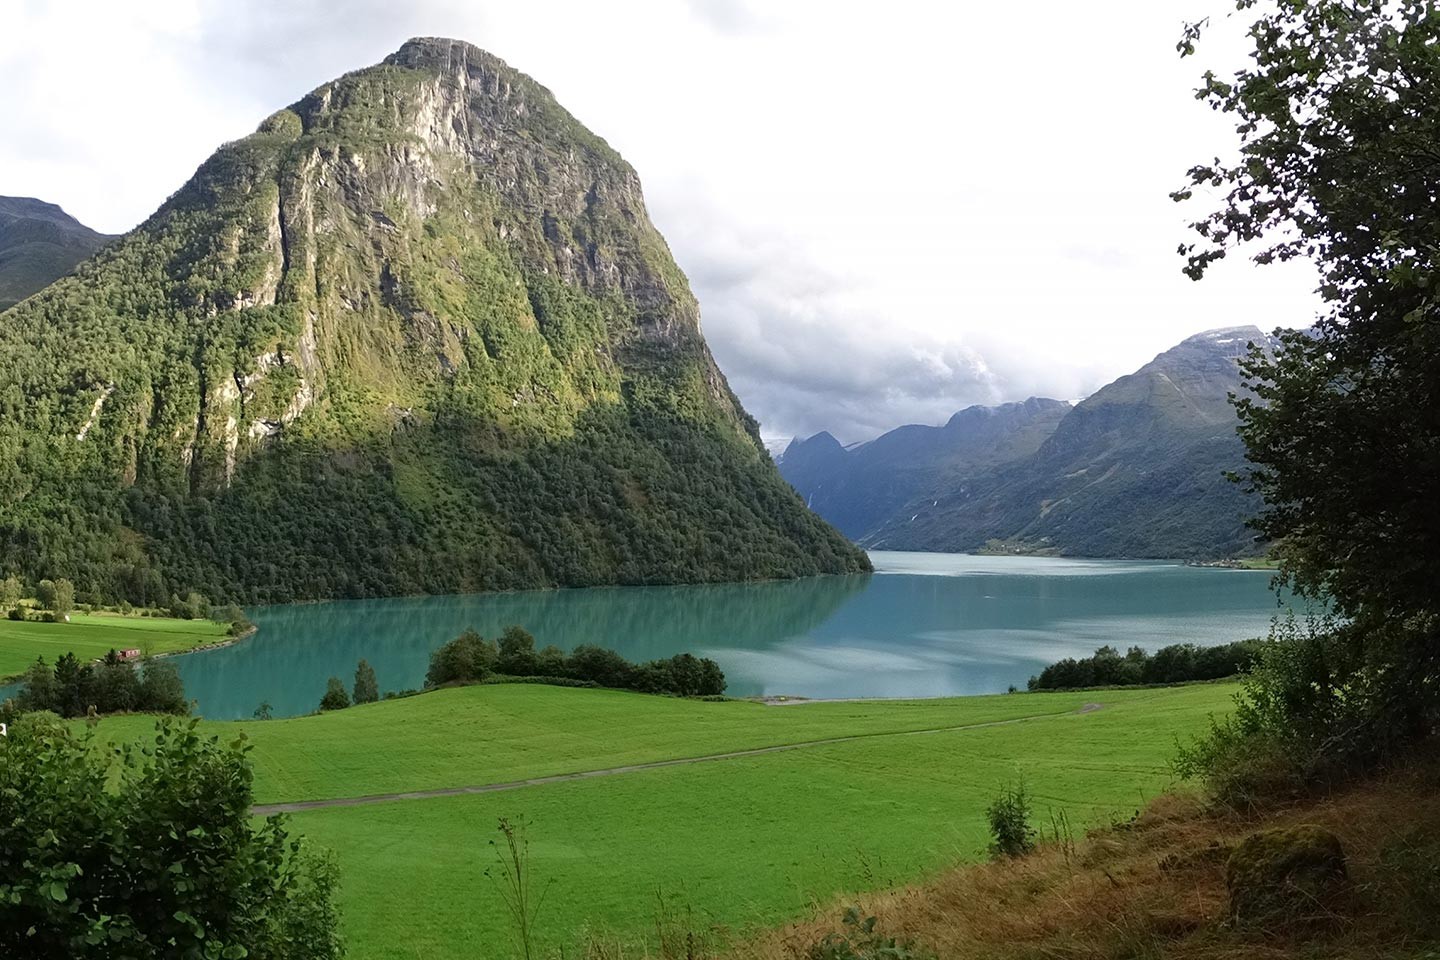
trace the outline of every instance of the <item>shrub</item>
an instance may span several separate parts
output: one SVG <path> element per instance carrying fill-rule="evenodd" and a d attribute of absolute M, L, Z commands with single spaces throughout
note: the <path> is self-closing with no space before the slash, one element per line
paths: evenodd
<path fill-rule="evenodd" d="M 1413 695 L 1406 689 L 1413 679 L 1426 683 L 1420 652 L 1416 651 L 1414 671 L 1398 671 L 1385 665 L 1394 658 L 1389 646 L 1404 647 L 1417 643 L 1417 637 L 1401 635 L 1405 628 L 1369 631 L 1354 623 L 1338 624 L 1331 619 L 1309 618 L 1302 625 L 1292 615 L 1272 626 L 1272 641 L 1263 647 L 1259 660 L 1245 678 L 1232 715 L 1212 724 L 1208 734 L 1180 750 L 1176 768 L 1183 777 L 1203 779 L 1214 799 L 1235 806 L 1257 806 L 1271 799 L 1285 799 L 1308 787 L 1324 785 L 1404 748 L 1435 722 L 1426 709 L 1434 695 L 1422 691 Z"/>
<path fill-rule="evenodd" d="M 992 838 L 990 849 L 995 858 L 1025 856 L 1035 849 L 1035 832 L 1030 823 L 1031 810 L 1029 797 L 1023 782 L 1006 786 L 986 812 Z"/>
<path fill-rule="evenodd" d="M 9 610 L 7 616 L 10 621 L 23 621 L 27 618 L 24 609 L 16 605 Z"/>
<path fill-rule="evenodd" d="M 148 960 L 185 956 L 286 958 L 290 960 L 335 960 L 342 955 L 333 903 L 337 875 L 332 863 L 311 857 L 278 817 L 257 824 L 250 815 L 252 771 L 241 743 L 222 746 L 216 738 L 201 738 L 193 721 L 160 720 L 152 746 L 102 750 L 89 731 L 79 734 L 54 717 L 36 713 L 19 718 L 0 741 L 0 880 L 8 894 L 0 900 L 0 955 L 10 960 L 97 960 L 119 956 Z"/>
<path fill-rule="evenodd" d="M 844 933 L 829 934 L 806 950 L 806 960 L 923 960 L 934 955 L 916 949 L 911 943 L 899 941 L 892 937 L 885 937 L 876 931 L 877 919 L 873 916 L 862 919 L 857 907 L 847 907 L 842 918 Z"/>
<path fill-rule="evenodd" d="M 1123 657 L 1111 646 L 1100 647 L 1091 657 L 1081 659 L 1067 658 L 1048 666 L 1027 683 L 1030 690 L 1073 689 L 1097 686 L 1127 686 L 1143 684 L 1161 684 L 1220 679 L 1241 673 L 1257 662 L 1266 642 L 1253 639 L 1211 647 L 1183 644 L 1165 646 L 1152 655 L 1138 647 L 1131 647 Z"/>
<path fill-rule="evenodd" d="M 327 711 L 343 709 L 350 706 L 350 699 L 341 680 L 337 677 L 332 676 L 327 681 L 327 688 L 320 702 L 320 710 Z"/>
<path fill-rule="evenodd" d="M 519 627 L 509 627 L 497 645 L 485 640 L 473 628 L 433 652 L 425 684 L 428 689 L 449 683 L 487 681 L 495 671 L 507 680 L 575 680 L 577 685 L 632 689 L 650 693 L 698 697 L 723 695 L 726 685 L 725 676 L 715 661 L 685 653 L 639 665 L 632 664 L 616 652 L 591 645 L 580 645 L 568 657 L 552 645 L 535 654 L 533 636 Z"/>

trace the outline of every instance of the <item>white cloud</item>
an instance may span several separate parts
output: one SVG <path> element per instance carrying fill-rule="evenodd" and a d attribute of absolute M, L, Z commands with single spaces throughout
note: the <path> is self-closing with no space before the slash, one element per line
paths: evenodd
<path fill-rule="evenodd" d="M 126 230 L 154 209 L 219 143 L 248 133 L 262 118 L 335 74 L 376 62 L 413 34 L 449 35 L 476 42 L 536 77 L 640 170 L 654 216 L 700 296 L 707 335 L 737 390 L 770 436 L 829 429 L 854 440 L 906 421 L 940 422 L 966 403 L 1082 395 L 1202 328 L 1232 324 L 1303 325 L 1313 313 L 1312 276 L 1303 264 L 1262 270 L 1234 259 L 1198 286 L 1182 277 L 1174 250 L 1194 215 L 1166 197 L 1193 162 L 1225 150 L 1230 124 L 1192 101 L 1197 74 L 1214 59 L 1179 61 L 1173 49 L 1182 20 L 1227 7 L 1216 0 L 1115 0 L 1101 7 L 1050 0 L 1026 7 L 893 0 L 886 4 L 808 0 L 634 0 L 603 5 L 577 0 L 517 4 L 488 0 L 254 0 L 242 5 L 212 0 L 12 0 L 0 8 L 0 193 L 36 195 L 59 203 L 99 230 Z M 1220 43 L 1221 67 L 1239 48 Z"/>

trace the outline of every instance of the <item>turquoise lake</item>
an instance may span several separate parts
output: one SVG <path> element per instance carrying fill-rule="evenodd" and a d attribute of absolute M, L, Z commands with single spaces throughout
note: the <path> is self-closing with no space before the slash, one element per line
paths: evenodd
<path fill-rule="evenodd" d="M 660 587 L 624 587 L 317 603 L 266 607 L 250 611 L 259 633 L 231 647 L 178 657 L 174 661 L 202 715 L 220 719 L 248 718 L 265 701 L 277 717 L 312 712 L 332 674 L 350 686 L 359 658 L 374 665 L 382 691 L 421 687 L 431 651 L 469 626 L 493 637 L 509 624 L 522 624 L 544 645 L 568 649 L 586 642 L 613 648 L 635 661 L 687 651 L 719 661 L 734 696 L 919 697 L 1004 692 L 1059 658 L 1089 654 L 1099 645 L 1157 647 L 1180 642 L 1212 644 L 1266 634 L 1273 616 L 1283 612 L 1265 572 L 1190 567 L 1176 563 L 874 552 L 875 574 L 766 583 Z"/>

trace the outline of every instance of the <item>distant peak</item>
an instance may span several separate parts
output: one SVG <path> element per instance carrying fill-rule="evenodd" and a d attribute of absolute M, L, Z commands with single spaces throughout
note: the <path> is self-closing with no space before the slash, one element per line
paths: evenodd
<path fill-rule="evenodd" d="M 843 445 L 827 431 L 823 431 L 805 438 L 796 437 L 790 441 L 782 454 L 782 459 L 789 456 L 798 451 L 812 452 L 829 449 L 844 450 Z"/>
<path fill-rule="evenodd" d="M 1256 325 L 1241 325 L 1208 330 L 1194 335 L 1181 342 L 1187 344 L 1202 344 L 1206 343 L 1223 344 L 1248 341 L 1264 342 L 1270 338 Z"/>

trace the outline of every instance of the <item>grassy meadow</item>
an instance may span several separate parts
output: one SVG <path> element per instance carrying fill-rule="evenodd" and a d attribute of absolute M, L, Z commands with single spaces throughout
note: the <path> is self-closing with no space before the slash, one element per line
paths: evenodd
<path fill-rule="evenodd" d="M 158 617 L 153 618 L 109 613 L 72 613 L 70 623 L 47 623 L 36 621 L 13 621 L 0 617 L 0 679 L 17 676 L 41 656 L 51 663 L 69 651 L 83 661 L 102 657 L 112 649 L 139 648 L 148 655 L 186 651 L 202 645 L 221 641 L 228 636 L 230 625 L 206 620 L 187 620 Z"/>
<path fill-rule="evenodd" d="M 695 927 L 735 932 L 788 919 L 840 895 L 923 878 L 948 864 L 982 856 L 987 839 L 983 812 L 1003 783 L 1024 779 L 1043 823 L 1060 810 L 1078 827 L 1132 815 L 1144 800 L 1170 785 L 1175 742 L 1202 730 L 1208 715 L 1228 708 L 1232 685 L 772 707 L 746 702 L 708 703 L 617 692 L 516 685 L 461 688 L 295 720 L 202 724 L 221 737 L 243 729 L 254 747 L 257 802 L 342 797 L 494 782 L 849 736 L 862 739 L 484 794 L 326 808 L 291 815 L 293 828 L 336 853 L 341 866 L 345 934 L 356 959 L 501 957 L 513 953 L 498 887 L 490 877 L 498 817 L 527 819 L 536 889 L 546 889 L 536 931 L 542 947 L 570 951 L 588 928 L 634 942 L 653 938 L 662 903 Z M 141 716 L 102 720 L 98 733 L 115 740 L 142 737 L 153 721 Z"/>

